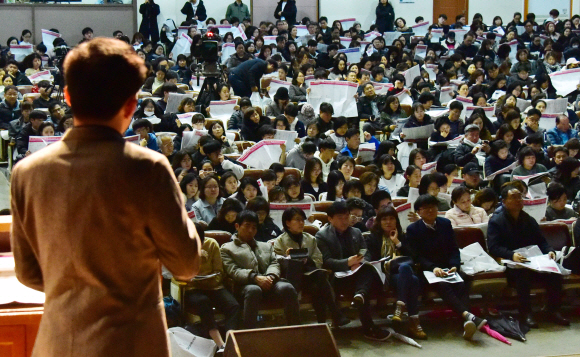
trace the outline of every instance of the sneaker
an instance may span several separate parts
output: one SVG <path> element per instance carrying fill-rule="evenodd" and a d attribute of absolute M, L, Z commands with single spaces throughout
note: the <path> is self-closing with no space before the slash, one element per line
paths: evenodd
<path fill-rule="evenodd" d="M 371 328 L 363 333 L 365 338 L 372 340 L 379 341 L 385 341 L 391 337 L 391 332 L 388 331 L 375 326 Z"/>
<path fill-rule="evenodd" d="M 361 293 L 357 293 L 354 297 L 352 302 L 351 305 L 356 308 L 359 308 L 363 306 L 364 304 L 364 295 Z"/>
<path fill-rule="evenodd" d="M 397 301 L 396 305 L 396 309 L 392 319 L 395 322 L 401 322 L 403 317 L 403 315 L 406 309 L 406 307 L 405 303 L 401 301 Z"/>
<path fill-rule="evenodd" d="M 464 331 L 463 338 L 467 340 L 471 340 L 473 336 L 477 330 L 476 326 L 474 322 L 470 320 L 471 321 L 466 321 L 464 324 Z"/>
<path fill-rule="evenodd" d="M 427 339 L 427 335 L 426 334 L 423 330 L 420 324 L 418 316 L 412 316 L 410 320 L 409 335 L 414 338 L 422 340 L 426 340 Z"/>

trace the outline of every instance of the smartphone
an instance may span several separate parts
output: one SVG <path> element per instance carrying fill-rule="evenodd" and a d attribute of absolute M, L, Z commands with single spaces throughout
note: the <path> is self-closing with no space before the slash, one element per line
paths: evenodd
<path fill-rule="evenodd" d="M 362 248 L 361 248 L 358 253 L 359 256 L 364 256 L 366 254 L 367 250 L 368 249 Z"/>

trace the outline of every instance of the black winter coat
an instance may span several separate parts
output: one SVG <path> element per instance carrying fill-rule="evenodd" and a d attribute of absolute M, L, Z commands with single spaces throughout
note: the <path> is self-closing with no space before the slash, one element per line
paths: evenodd
<path fill-rule="evenodd" d="M 158 5 L 151 2 L 147 3 L 143 3 L 140 7 L 139 11 L 142 15 L 142 20 L 141 24 L 139 28 L 139 32 L 143 35 L 145 39 L 149 39 L 154 43 L 159 41 L 159 30 L 157 21 L 157 17 L 160 13 L 160 9 L 159 5 Z"/>
<path fill-rule="evenodd" d="M 273 16 L 277 19 L 281 19 L 283 16 L 287 22 L 289 26 L 297 24 L 296 23 L 297 9 L 295 0 L 288 0 L 286 5 L 282 11 L 282 6 L 283 2 L 279 1 Z M 281 16 L 277 13 L 282 12 Z"/>
<path fill-rule="evenodd" d="M 194 11 L 193 7 L 190 1 L 186 2 L 181 10 L 182 14 L 186 15 L 186 21 L 190 21 L 194 19 L 197 15 L 197 20 L 200 21 L 205 21 L 207 17 L 206 10 L 202 0 L 200 0 L 197 5 L 197 8 L 195 12 Z M 244 19 L 240 19 L 240 21 L 242 20 Z"/>
<path fill-rule="evenodd" d="M 394 27 L 395 13 L 392 6 L 389 2 L 386 6 L 378 5 L 376 9 L 376 22 L 375 22 L 378 32 L 382 33 L 387 32 L 394 31 Z"/>

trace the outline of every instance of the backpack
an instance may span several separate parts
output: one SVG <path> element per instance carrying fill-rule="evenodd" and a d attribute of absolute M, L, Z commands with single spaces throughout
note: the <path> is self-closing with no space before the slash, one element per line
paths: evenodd
<path fill-rule="evenodd" d="M 172 296 L 167 296 L 163 298 L 166 317 L 168 328 L 172 327 L 181 326 L 182 318 L 181 307 L 178 301 L 176 301 Z"/>

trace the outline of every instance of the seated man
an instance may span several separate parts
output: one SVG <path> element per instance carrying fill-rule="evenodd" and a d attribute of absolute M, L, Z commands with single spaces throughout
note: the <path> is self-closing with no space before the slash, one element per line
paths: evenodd
<path fill-rule="evenodd" d="M 306 160 L 313 157 L 317 149 L 315 144 L 308 139 L 306 139 L 304 143 L 300 145 L 296 145 L 293 149 L 289 151 L 286 157 L 286 166 L 296 168 L 300 170 L 304 170 L 306 162 Z"/>
<path fill-rule="evenodd" d="M 565 143 L 572 138 L 578 138 L 578 131 L 572 128 L 568 117 L 564 115 L 558 115 L 555 120 L 556 126 L 546 132 L 548 141 L 548 145 L 554 146 L 567 144 Z"/>
<path fill-rule="evenodd" d="M 436 121 L 435 126 L 437 127 L 439 126 L 444 122 L 450 125 L 450 130 L 449 134 L 457 136 L 464 134 L 464 123 L 460 116 L 463 109 L 463 104 L 459 101 L 454 101 L 449 104 L 449 114 L 444 116 L 439 117 Z"/>
<path fill-rule="evenodd" d="M 35 109 L 42 108 L 48 108 L 54 103 L 58 103 L 57 99 L 51 98 L 52 89 L 52 84 L 47 80 L 43 80 L 38 83 L 40 97 L 33 101 L 33 105 Z"/>
<path fill-rule="evenodd" d="M 48 108 L 50 116 L 50 120 L 56 125 L 57 125 L 65 114 L 65 110 L 64 105 L 60 102 L 56 102 L 51 104 Z"/>
<path fill-rule="evenodd" d="M 323 227 L 316 235 L 317 244 L 322 254 L 323 262 L 323 268 L 332 270 L 334 272 L 345 272 L 359 268 L 356 274 L 346 278 L 334 279 L 335 291 L 345 288 L 354 286 L 354 293 L 353 304 L 359 311 L 359 317 L 365 337 L 372 340 L 385 341 L 391 336 L 390 332 L 375 326 L 371 316 L 370 299 L 372 294 L 380 288 L 380 281 L 377 277 L 376 272 L 370 265 L 361 265 L 365 260 L 370 261 L 370 254 L 366 249 L 366 244 L 359 229 L 350 227 L 350 214 L 345 202 L 334 202 L 327 211 L 329 224 Z"/>
<path fill-rule="evenodd" d="M 516 262 L 526 262 L 526 257 L 519 253 L 514 252 L 518 249 L 532 245 L 537 245 L 544 254 L 548 254 L 551 259 L 555 259 L 556 255 L 554 250 L 546 241 L 535 219 L 523 211 L 523 194 L 515 184 L 510 183 L 502 187 L 501 195 L 504 209 L 497 212 L 491 217 L 488 226 L 488 236 L 487 241 L 490 254 L 495 257 L 512 260 Z M 540 274 L 528 269 L 512 269 L 508 267 L 506 273 L 509 282 L 516 287 L 518 293 L 520 317 L 522 321 L 530 327 L 538 327 L 533 317 L 532 312 L 530 292 L 532 281 L 541 281 L 547 290 L 547 306 L 551 321 L 560 325 L 567 326 L 571 323 L 560 314 L 562 280 L 562 276 L 558 274 Z"/>
<path fill-rule="evenodd" d="M 418 197 L 414 204 L 414 209 L 422 219 L 409 225 L 407 229 L 407 238 L 418 262 L 421 266 L 421 270 L 433 272 L 438 277 L 444 277 L 450 274 L 460 274 L 461 259 L 459 250 L 455 240 L 452 226 L 450 220 L 438 216 L 438 206 L 439 202 L 436 197 L 429 194 L 425 194 Z M 471 339 L 477 329 L 483 328 L 487 321 L 474 315 L 469 312 L 469 298 L 468 287 L 464 282 L 452 283 L 440 283 L 432 284 L 440 297 L 451 307 L 453 311 L 465 318 L 463 338 Z"/>
<path fill-rule="evenodd" d="M 345 135 L 346 142 L 346 146 L 341 150 L 337 160 L 342 156 L 346 156 L 354 158 L 356 164 L 362 164 L 362 157 L 358 157 L 358 151 L 360 144 L 360 134 L 358 129 L 352 128 L 348 129 Z"/>
<path fill-rule="evenodd" d="M 23 158 L 31 154 L 28 149 L 30 136 L 39 136 L 38 130 L 40 126 L 43 122 L 47 120 L 45 112 L 35 110 L 30 113 L 29 118 L 29 123 L 25 124 L 16 138 L 16 146 L 18 153 L 18 159 Z"/>
<path fill-rule="evenodd" d="M 258 313 L 262 300 L 278 299 L 283 302 L 288 325 L 300 325 L 299 306 L 296 290 L 291 284 L 280 279 L 280 266 L 276 258 L 272 244 L 254 240 L 259 224 L 259 219 L 256 213 L 245 209 L 237 215 L 235 226 L 237 233 L 232 236 L 232 241 L 224 244 L 221 248 L 221 255 L 226 276 L 234 280 L 234 293 L 243 300 L 244 307 L 243 316 L 243 327 L 248 330 L 256 327 Z"/>
<path fill-rule="evenodd" d="M 480 140 L 479 136 L 480 128 L 474 124 L 470 124 L 465 127 L 465 135 L 453 153 L 455 164 L 461 167 L 466 165 L 471 162 L 479 165 L 476 155 L 479 151 L 489 152 L 490 148 L 489 144 Z"/>
<path fill-rule="evenodd" d="M 482 170 L 480 169 L 479 165 L 471 162 L 463 167 L 462 172 L 462 177 L 464 181 L 461 185 L 469 189 L 471 194 L 474 194 L 481 189 L 487 186 L 488 181 L 483 181 L 481 177 Z"/>

